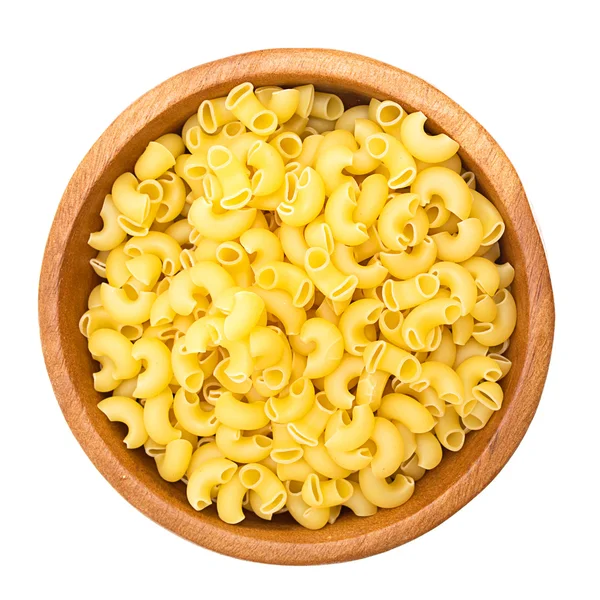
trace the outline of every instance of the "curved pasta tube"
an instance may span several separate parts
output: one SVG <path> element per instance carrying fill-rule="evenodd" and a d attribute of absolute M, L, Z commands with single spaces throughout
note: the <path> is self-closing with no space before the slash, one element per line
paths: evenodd
<path fill-rule="evenodd" d="M 460 264 L 467 270 L 474 280 L 478 289 L 490 296 L 494 296 L 500 287 L 500 277 L 498 267 L 491 261 L 482 257 L 474 256 Z"/>
<path fill-rule="evenodd" d="M 342 505 L 349 508 L 356 516 L 363 517 L 374 515 L 377 511 L 377 507 L 366 498 L 359 485 L 356 481 L 349 481 L 353 488 L 353 495 Z"/>
<path fill-rule="evenodd" d="M 221 486 L 227 483 L 233 478 L 236 473 L 237 467 L 236 463 L 221 457 L 217 457 L 206 461 L 198 466 L 191 474 L 188 479 L 187 491 L 186 492 L 188 501 L 195 510 L 200 511 L 212 504 L 211 490 L 217 485 Z"/>
<path fill-rule="evenodd" d="M 452 235 L 446 231 L 434 234 L 432 237 L 437 247 L 437 253 L 440 260 L 458 263 L 465 261 L 473 256 L 480 247 L 483 235 L 483 230 L 481 222 L 477 219 L 469 218 L 458 223 L 458 234 Z"/>
<path fill-rule="evenodd" d="M 452 326 L 452 335 L 454 343 L 458 346 L 464 345 L 471 337 L 474 329 L 474 320 L 472 314 L 468 314 L 460 317 Z"/>
<path fill-rule="evenodd" d="M 279 189 L 284 182 L 285 171 L 282 157 L 273 146 L 261 140 L 254 143 L 248 151 L 247 164 L 256 169 L 252 177 L 252 193 L 259 196 L 264 196 L 272 193 Z"/>
<path fill-rule="evenodd" d="M 101 289 L 101 297 L 102 303 L 112 318 L 124 325 L 139 325 L 149 320 L 151 308 L 156 298 L 156 294 L 153 292 L 140 291 L 135 299 L 131 299 L 124 289 L 114 287 L 103 282 Z"/>
<path fill-rule="evenodd" d="M 429 274 L 420 274 L 412 278 L 402 281 L 396 281 L 389 279 L 383 284 L 382 293 L 383 302 L 388 309 L 394 312 L 398 312 L 404 310 L 415 307 L 433 298 L 439 290 L 440 282 L 436 274 Z"/>
<path fill-rule="evenodd" d="M 333 324 L 323 318 L 312 318 L 304 322 L 299 337 L 303 344 L 314 345 L 307 355 L 307 362 L 303 377 L 313 378 L 326 377 L 339 367 L 344 353 L 344 342 L 341 331 Z"/>
<path fill-rule="evenodd" d="M 503 391 L 498 383 L 485 381 L 475 386 L 472 392 L 475 399 L 481 404 L 491 410 L 496 411 L 501 408 L 503 399 Z"/>
<path fill-rule="evenodd" d="M 481 222 L 483 229 L 483 237 L 481 245 L 486 247 L 494 244 L 501 238 L 505 230 L 505 225 L 501 215 L 494 205 L 486 198 L 481 194 L 475 190 L 471 190 L 471 194 L 473 198 L 473 202 L 470 214 L 470 218 L 476 218 Z"/>
<path fill-rule="evenodd" d="M 370 464 L 371 469 L 376 476 L 382 478 L 392 476 L 400 467 L 404 454 L 404 444 L 403 439 L 397 427 L 387 419 L 377 416 L 375 419 L 374 427 L 370 439 L 376 444 L 376 451 Z"/>
<path fill-rule="evenodd" d="M 388 274 L 388 270 L 383 266 L 378 258 L 372 258 L 367 265 L 361 265 L 357 261 L 353 248 L 337 243 L 334 247 L 331 257 L 334 266 L 341 272 L 346 275 L 355 275 L 358 281 L 356 289 L 369 289 L 377 287 L 382 284 Z"/>
<path fill-rule="evenodd" d="M 157 282 L 161 274 L 162 264 L 159 258 L 150 254 L 145 254 L 131 259 L 127 261 L 126 265 L 133 278 L 142 285 L 139 289 L 144 291 L 153 289 Z M 127 282 L 124 287 L 129 284 Z"/>
<path fill-rule="evenodd" d="M 290 481 L 297 482 L 303 482 L 314 471 L 303 458 L 293 463 L 274 463 L 276 466 L 274 472 L 282 482 Z M 262 464 L 268 465 L 264 460 Z M 268 460 L 273 460 L 269 458 Z"/>
<path fill-rule="evenodd" d="M 407 239 L 404 233 L 405 229 L 409 223 L 415 216 L 419 207 L 419 197 L 415 194 L 392 194 L 380 213 L 377 223 L 377 229 L 382 242 L 386 248 L 398 251 L 404 251 L 407 246 Z"/>
<path fill-rule="evenodd" d="M 255 463 L 251 463 L 242 467 L 239 472 L 242 484 L 247 488 L 256 492 L 261 499 L 260 511 L 268 515 L 275 513 L 284 506 L 287 498 L 287 494 L 283 484 L 274 473 L 262 464 Z"/>
<path fill-rule="evenodd" d="M 324 378 L 324 390 L 328 399 L 333 405 L 339 409 L 351 409 L 355 397 L 349 390 L 352 386 L 350 385 L 354 380 L 359 378 L 365 366 L 362 357 L 345 354 L 337 368 Z"/>
<path fill-rule="evenodd" d="M 343 145 L 334 145 L 324 149 L 320 148 L 316 161 L 315 170 L 321 177 L 325 187 L 325 195 L 330 196 L 340 186 L 344 184 L 348 184 L 357 185 L 351 176 L 343 174 L 343 170 L 351 165 L 353 160 L 353 151 L 349 148 Z"/>
<path fill-rule="evenodd" d="M 163 389 L 167 387 L 173 376 L 173 372 L 171 366 L 171 353 L 168 347 L 161 341 L 157 339 L 145 338 L 141 338 L 134 343 L 131 352 L 131 356 L 136 360 L 141 361 L 145 368 L 137 377 L 137 384 L 132 396 L 139 398 L 147 398 L 158 395 Z"/>
<path fill-rule="evenodd" d="M 472 311 L 472 315 L 475 320 L 482 322 L 491 322 L 496 318 L 497 312 L 497 307 L 492 297 L 491 297 L 486 294 L 481 294 L 477 296 L 476 303 Z"/>
<path fill-rule="evenodd" d="M 381 128 L 375 123 L 367 119 L 359 119 L 355 120 L 354 131 L 354 136 L 361 149 L 354 151 L 353 156 L 352 164 L 345 170 L 354 175 L 362 175 L 370 173 L 379 167 L 382 161 L 370 155 L 367 148 L 366 141 L 370 136 L 377 133 L 381 133 Z M 385 184 L 387 197 L 388 189 L 387 178 L 382 175 Z"/>
<path fill-rule="evenodd" d="M 190 271 L 190 278 L 194 285 L 202 291 L 205 291 L 215 301 L 219 298 L 220 294 L 229 289 L 235 286 L 235 281 L 231 275 L 220 265 L 211 261 L 198 261 Z"/>
<path fill-rule="evenodd" d="M 270 454 L 271 459 L 278 464 L 291 464 L 303 458 L 304 451 L 304 447 L 300 446 L 296 440 L 291 436 L 288 430 L 287 425 L 283 424 L 273 424 L 272 429 L 272 448 Z"/>
<path fill-rule="evenodd" d="M 368 119 L 368 106 L 364 105 L 355 106 L 345 110 L 343 114 L 337 119 L 335 126 L 335 130 L 343 129 L 352 133 L 355 127 L 355 123 L 357 119 L 361 119 L 365 120 Z"/>
<path fill-rule="evenodd" d="M 473 331 L 473 338 L 480 343 L 487 346 L 496 346 L 501 344 L 510 338 L 516 326 L 517 313 L 516 308 L 516 304 L 512 295 L 507 289 L 503 289 L 495 294 L 494 299 L 497 309 L 497 314 L 493 322 L 487 323 L 475 323 Z"/>
<path fill-rule="evenodd" d="M 288 336 L 299 334 L 302 326 L 306 319 L 306 311 L 293 305 L 292 298 L 287 292 L 278 289 L 266 290 L 254 285 L 251 290 L 263 299 L 267 312 L 275 316 L 282 324 Z"/>
<path fill-rule="evenodd" d="M 442 338 L 439 346 L 429 354 L 427 361 L 436 361 L 448 365 L 449 367 L 453 367 L 456 357 L 457 348 L 453 340 L 452 335 L 448 327 L 442 327 Z"/>
<path fill-rule="evenodd" d="M 329 418 L 325 432 L 325 448 L 337 451 L 352 451 L 363 445 L 372 435 L 375 423 L 375 417 L 368 404 L 354 406 L 352 410 L 352 419 L 350 420 L 346 411 L 340 409 Z"/>
<path fill-rule="evenodd" d="M 439 279 L 441 285 L 450 288 L 450 298 L 458 301 L 461 305 L 461 316 L 469 315 L 475 306 L 477 295 L 477 288 L 474 279 L 466 268 L 455 263 L 449 262 L 437 262 L 428 272 Z"/>
<path fill-rule="evenodd" d="M 236 242 L 229 241 L 221 243 L 217 248 L 215 257 L 217 261 L 233 278 L 236 284 L 241 287 L 248 287 L 254 283 L 254 276 L 250 264 L 249 258 L 246 252 L 241 245 Z"/>
<path fill-rule="evenodd" d="M 282 396 L 273 396 L 268 399 L 264 408 L 265 413 L 269 419 L 275 423 L 279 423 L 286 424 L 301 419 L 310 412 L 313 407 L 315 399 L 315 393 L 313 384 L 308 377 L 301 377 L 292 383 L 289 389 L 289 394 Z"/>
<path fill-rule="evenodd" d="M 445 134 L 441 134 L 433 136 L 427 134 L 424 130 L 424 126 L 427 119 L 425 115 L 420 111 L 406 115 L 401 124 L 400 129 L 400 137 L 404 145 L 410 153 L 416 158 L 424 162 L 433 163 L 439 163 L 447 160 L 457 152 L 460 145 Z"/>
<path fill-rule="evenodd" d="M 309 465 L 319 474 L 331 479 L 338 479 L 345 478 L 352 473 L 350 470 L 342 468 L 333 460 L 325 447 L 323 437 L 318 439 L 318 444 L 314 446 L 303 446 L 304 450 L 304 458 Z"/>
<path fill-rule="evenodd" d="M 370 466 L 359 471 L 359 484 L 364 497 L 375 506 L 383 508 L 392 508 L 400 506 L 409 500 L 414 491 L 414 478 L 397 473 L 392 482 L 388 483 L 386 479 L 377 477 L 373 472 Z"/>
<path fill-rule="evenodd" d="M 510 263 L 503 263 L 505 264 L 496 265 L 499 275 L 499 288 L 505 288 L 511 285 L 514 279 L 515 273 L 514 269 Z"/>
<path fill-rule="evenodd" d="M 120 245 L 126 239 L 126 233 L 119 225 L 117 219 L 119 212 L 114 203 L 110 194 L 105 197 L 105 199 L 100 214 L 103 224 L 102 229 L 97 232 L 91 233 L 88 239 L 88 244 L 93 248 L 100 251 L 108 251 Z"/>
<path fill-rule="evenodd" d="M 215 407 L 215 415 L 220 422 L 236 430 L 252 430 L 259 429 L 269 423 L 269 418 L 266 416 L 264 408 L 266 403 L 260 401 L 251 403 L 246 403 L 239 400 L 230 392 L 225 392 L 220 397 Z"/>
<path fill-rule="evenodd" d="M 303 150 L 303 143 L 300 137 L 296 134 L 290 131 L 281 133 L 268 142 L 281 156 L 283 160 L 286 164 L 300 156 Z"/>
<path fill-rule="evenodd" d="M 456 346 L 456 356 L 453 368 L 456 370 L 459 365 L 466 360 L 474 356 L 485 356 L 488 352 L 489 348 L 479 343 L 474 338 L 470 338 L 464 346 Z"/>
<path fill-rule="evenodd" d="M 205 198 L 201 197 L 193 201 L 188 214 L 188 218 L 190 222 L 194 227 L 202 236 L 219 242 L 230 241 L 240 237 L 246 231 L 250 229 L 256 217 L 256 208 L 244 208 L 237 210 L 229 210 L 220 214 L 215 213 L 212 206 Z"/>
<path fill-rule="evenodd" d="M 230 360 L 231 359 L 227 358 L 217 364 L 214 370 L 213 374 L 221 386 L 232 393 L 242 395 L 249 393 L 252 387 L 253 383 L 251 379 L 247 378 L 241 381 L 234 381 L 228 376 L 227 372 L 229 368 Z"/>
<path fill-rule="evenodd" d="M 391 275 L 401 280 L 408 279 L 422 273 L 426 273 L 435 262 L 437 255 L 437 245 L 430 236 L 426 236 L 422 242 L 414 247 L 410 253 L 406 251 L 398 253 L 381 252 L 379 256 L 382 264 L 388 270 Z"/>
<path fill-rule="evenodd" d="M 155 460 L 158 472 L 163 479 L 169 482 L 175 482 L 180 480 L 185 476 L 193 451 L 193 447 L 190 441 L 183 439 L 178 439 L 172 441 L 167 444 L 164 452 L 155 456 Z"/>
<path fill-rule="evenodd" d="M 206 440 L 200 440 L 196 449 L 193 453 L 185 476 L 189 479 L 189 478 L 194 471 L 202 464 L 214 458 L 223 457 L 223 454 L 214 441 L 209 441 L 215 438 L 210 438 Z"/>
<path fill-rule="evenodd" d="M 331 230 L 335 241 L 350 246 L 356 246 L 368 240 L 368 236 L 366 224 L 354 221 L 353 215 L 357 206 L 355 185 L 353 179 L 352 182 L 343 183 L 334 189 L 331 193 L 328 201 L 325 205 L 325 219 Z"/>
<path fill-rule="evenodd" d="M 109 252 L 105 262 L 106 278 L 111 286 L 119 288 L 127 282 L 130 277 L 130 273 L 127 264 L 130 258 L 124 251 L 125 244 L 121 244 Z"/>
<path fill-rule="evenodd" d="M 326 250 L 330 255 L 333 251 L 335 242 L 334 241 L 333 234 L 330 226 L 326 223 L 324 214 L 321 214 L 304 228 L 304 237 L 306 242 L 309 247 L 320 247 Z"/>
<path fill-rule="evenodd" d="M 107 417 L 112 422 L 120 422 L 125 424 L 129 430 L 123 441 L 128 449 L 133 449 L 138 448 L 144 445 L 148 438 L 148 434 L 144 426 L 143 409 L 141 405 L 131 398 L 120 396 L 112 396 L 99 402 L 97 406 Z"/>
<path fill-rule="evenodd" d="M 310 302 L 314 295 L 314 285 L 303 269 L 292 264 L 283 262 L 268 263 L 255 271 L 256 284 L 265 289 L 270 290 L 275 288 L 281 289 L 289 294 L 292 298 L 293 305 L 299 308 L 303 308 Z"/>
<path fill-rule="evenodd" d="M 231 313 L 225 318 L 224 325 L 224 331 L 225 337 L 230 341 L 245 339 L 258 324 L 265 310 L 265 304 L 261 297 L 254 293 L 249 291 L 241 290 L 234 295 L 234 303 Z"/>
<path fill-rule="evenodd" d="M 302 498 L 309 506 L 327 508 L 340 505 L 349 500 L 353 493 L 353 488 L 349 481 L 342 479 L 334 479 L 325 481 L 321 481 L 316 474 L 312 474 L 304 482 L 302 488 Z"/>
<path fill-rule="evenodd" d="M 219 423 L 214 411 L 206 411 L 201 408 L 198 394 L 185 390 L 182 386 L 175 394 L 173 405 L 173 409 L 175 416 L 180 424 L 184 427 L 186 431 L 198 436 L 205 437 L 215 435 Z"/>
<path fill-rule="evenodd" d="M 415 162 L 413 158 L 399 140 L 387 133 L 375 133 L 367 138 L 365 143 L 368 153 L 374 158 L 381 161 L 385 166 L 389 172 L 388 185 L 391 189 L 399 189 L 407 187 L 411 185 L 417 175 L 417 170 Z"/>
<path fill-rule="evenodd" d="M 85 337 L 89 337 L 91 334 L 99 329 L 112 329 L 118 331 L 120 327 L 119 323 L 110 316 L 104 307 L 100 306 L 91 308 L 83 314 L 79 322 L 79 330 Z"/>
<path fill-rule="evenodd" d="M 334 301 L 344 301 L 351 298 L 358 283 L 358 278 L 354 275 L 344 276 L 332 263 L 329 255 L 323 248 L 309 248 L 304 257 L 304 266 L 306 271 L 318 289 L 328 298 Z"/>
<path fill-rule="evenodd" d="M 302 141 L 302 151 L 296 158 L 293 164 L 297 165 L 298 172 L 302 172 L 306 167 L 310 167 L 314 168 L 317 156 L 321 145 L 324 140 L 324 135 L 311 135 Z"/>
<path fill-rule="evenodd" d="M 402 326 L 404 319 L 402 312 L 396 312 L 386 309 L 381 313 L 379 320 L 379 327 L 381 335 L 388 341 L 394 345 L 406 351 L 410 351 L 410 347 L 406 344 L 402 335 Z"/>
<path fill-rule="evenodd" d="M 506 357 L 500 354 L 496 353 L 489 353 L 488 357 L 492 358 L 498 365 L 502 372 L 502 376 L 499 378 L 501 379 L 507 375 L 510 370 L 512 366 L 512 361 Z"/>
<path fill-rule="evenodd" d="M 302 228 L 290 226 L 284 223 L 278 228 L 277 232 L 285 257 L 293 264 L 300 268 L 304 269 L 304 261 L 306 253 L 309 248 L 303 235 Z"/>
<path fill-rule="evenodd" d="M 393 345 L 381 340 L 369 343 L 365 349 L 363 357 L 366 370 L 371 373 L 378 371 L 383 371 L 392 374 L 403 382 L 409 383 L 416 380 L 420 376 L 421 370 L 421 366 L 418 360 L 411 354 Z"/>
<path fill-rule="evenodd" d="M 392 393 L 384 396 L 378 411 L 378 416 L 391 420 L 400 422 L 408 428 L 411 433 L 418 434 L 432 430 L 435 424 L 435 420 L 431 413 L 417 400 L 403 393 Z"/>
<path fill-rule="evenodd" d="M 470 189 L 460 175 L 449 169 L 443 167 L 433 166 L 422 171 L 418 174 L 411 186 L 411 192 L 420 195 L 422 206 L 428 204 L 435 195 L 440 196 L 446 208 L 462 220 L 468 219 L 471 212 L 473 200 Z"/>
<path fill-rule="evenodd" d="M 455 452 L 459 450 L 463 447 L 465 439 L 465 433 L 462 428 L 458 416 L 453 406 L 448 406 L 443 416 L 439 418 L 434 428 L 435 434 L 438 440 L 443 447 L 451 451 Z"/>
<path fill-rule="evenodd" d="M 134 168 L 135 176 L 140 180 L 157 179 L 169 169 L 175 165 L 176 159 L 166 146 L 156 141 L 151 141 L 136 162 Z"/>
<path fill-rule="evenodd" d="M 145 428 L 151 438 L 156 442 L 160 444 L 166 445 L 172 441 L 180 439 L 183 436 L 181 430 L 175 428 L 171 423 L 169 417 L 169 413 L 173 403 L 173 395 L 170 388 L 166 387 L 160 393 L 155 396 L 146 399 L 143 410 L 143 416 Z"/>
<path fill-rule="evenodd" d="M 248 204 L 252 196 L 252 187 L 246 167 L 226 146 L 216 145 L 210 148 L 207 155 L 207 160 L 208 166 L 216 176 L 219 182 L 222 192 L 222 196 L 219 203 L 222 208 L 229 210 L 236 210 L 242 208 Z"/>
<path fill-rule="evenodd" d="M 186 343 L 186 339 L 184 335 L 174 341 L 171 356 L 171 360 L 174 377 L 183 388 L 190 392 L 197 393 L 202 387 L 205 376 L 196 354 L 191 354 L 182 352 L 182 348 L 184 348 Z"/>
<path fill-rule="evenodd" d="M 337 95 L 323 92 L 314 92 L 313 104 L 310 112 L 310 116 L 332 121 L 338 120 L 344 114 L 344 106 L 342 100 Z"/>
<path fill-rule="evenodd" d="M 325 203 L 325 197 L 326 189 L 324 180 L 320 174 L 309 166 L 307 166 L 301 172 L 298 177 L 296 188 L 296 195 L 293 201 L 286 201 L 281 203 L 277 208 L 277 212 L 283 223 L 295 227 L 305 226 L 317 217 L 320 213 Z"/>
<path fill-rule="evenodd" d="M 339 330 L 343 339 L 343 344 L 346 351 L 350 354 L 356 356 L 361 356 L 364 352 L 367 346 L 371 341 L 366 335 L 365 328 L 378 322 L 379 317 L 383 309 L 382 303 L 374 299 L 360 299 L 350 304 L 342 314 L 339 321 Z"/>
<path fill-rule="evenodd" d="M 372 98 L 368 107 L 368 118 L 372 121 L 376 122 L 385 132 L 399 139 L 400 127 L 402 120 L 406 117 L 406 113 L 402 107 L 394 101 L 388 100 L 382 101 Z"/>
<path fill-rule="evenodd" d="M 449 404 L 456 405 L 462 404 L 464 400 L 464 387 L 461 379 L 455 371 L 449 366 L 443 363 L 428 360 L 422 364 L 422 370 L 421 375 L 418 380 L 410 384 L 411 388 L 417 391 L 422 391 L 428 387 L 432 387 L 440 398 L 445 402 Z"/>
<path fill-rule="evenodd" d="M 430 470 L 438 466 L 441 461 L 443 454 L 442 446 L 435 436 L 430 432 L 424 432 L 426 433 L 417 434 L 416 439 L 417 446 L 415 451 L 418 461 L 418 466 L 427 470 Z"/>
<path fill-rule="evenodd" d="M 221 485 L 217 497 L 217 511 L 220 519 L 229 524 L 235 524 L 239 523 L 245 519 L 245 515 L 242 509 L 243 500 L 248 491 L 246 487 L 240 482 L 239 471 L 226 483 Z"/>
<path fill-rule="evenodd" d="M 433 167 L 442 167 L 447 168 L 455 172 L 460 175 L 462 171 L 462 162 L 458 153 L 457 153 L 448 159 L 439 163 L 431 163 L 425 162 L 415 159 L 417 166 L 418 173 L 428 168 Z"/>
<path fill-rule="evenodd" d="M 240 243 L 248 255 L 254 255 L 250 266 L 255 270 L 268 263 L 273 262 L 279 262 L 283 261 L 284 256 L 282 247 L 278 237 L 270 231 L 263 229 L 251 229 L 244 232 L 240 237 Z"/>
<path fill-rule="evenodd" d="M 240 120 L 245 126 L 253 132 L 259 135 L 270 135 L 277 129 L 277 117 L 274 112 L 266 109 L 261 103 L 255 95 L 253 86 L 250 82 L 245 82 L 233 88 L 228 95 L 225 104 L 225 108 L 232 112 L 236 118 Z"/>
<path fill-rule="evenodd" d="M 494 413 L 491 409 L 478 402 L 477 402 L 472 411 L 468 414 L 461 417 L 462 422 L 467 429 L 474 431 L 482 429 L 487 423 Z"/>
<path fill-rule="evenodd" d="M 274 328 L 258 326 L 252 329 L 249 336 L 249 351 L 254 363 L 255 370 L 263 370 L 276 364 L 280 361 L 285 349 L 285 343 L 281 337 Z"/>
<path fill-rule="evenodd" d="M 355 401 L 357 405 L 364 404 L 369 404 L 371 408 L 374 412 L 378 410 L 385 387 L 389 379 L 390 374 L 383 371 L 377 371 L 374 373 L 370 373 L 365 370 L 360 377 L 357 385 Z"/>
<path fill-rule="evenodd" d="M 235 429 L 221 423 L 217 429 L 215 438 L 218 448 L 222 451 L 225 458 L 232 460 L 238 463 L 248 463 L 259 462 L 265 459 L 270 453 L 273 446 L 273 440 L 263 435 L 242 436 L 242 431 Z"/>
<path fill-rule="evenodd" d="M 124 173 L 117 178 L 114 183 L 112 189 L 112 199 L 118 211 L 136 223 L 144 223 L 150 214 L 151 206 L 151 202 L 157 198 L 151 198 L 149 194 L 141 192 L 139 189 L 140 184 L 137 178 L 131 173 Z"/>
<path fill-rule="evenodd" d="M 95 357 L 105 357 L 109 359 L 114 367 L 113 376 L 114 380 L 120 380 L 129 379 L 137 376 L 142 366 L 142 362 L 134 358 L 132 353 L 133 345 L 125 336 L 117 331 L 110 329 L 98 329 L 89 336 L 88 343 L 88 348 L 91 354 Z"/>
<path fill-rule="evenodd" d="M 167 291 L 169 303 L 174 312 L 179 315 L 186 316 L 191 315 L 198 303 L 201 290 L 192 280 L 190 275 L 191 269 L 178 272 L 171 280 L 170 286 Z"/>
<path fill-rule="evenodd" d="M 463 417 L 471 413 L 477 403 L 477 399 L 473 396 L 473 389 L 483 380 L 491 382 L 496 382 L 502 377 L 502 371 L 495 361 L 487 356 L 471 356 L 463 361 L 456 367 L 456 371 L 463 383 L 465 394 L 464 402 L 455 408 L 459 416 Z"/>
<path fill-rule="evenodd" d="M 312 507 L 305 503 L 302 497 L 302 487 L 299 481 L 286 481 L 287 501 L 286 505 L 291 516 L 302 526 L 310 530 L 317 530 L 322 528 L 328 523 L 331 510 L 330 508 Z M 299 489 L 295 489 L 297 485 Z"/>
<path fill-rule="evenodd" d="M 329 401 L 325 393 L 321 392 L 315 396 L 315 400 L 311 408 L 304 416 L 289 423 L 288 424 L 288 431 L 299 444 L 310 446 L 317 446 L 319 438 L 323 433 L 330 417 L 336 409 Z"/>
<path fill-rule="evenodd" d="M 402 325 L 402 335 L 407 345 L 414 351 L 422 350 L 426 347 L 427 341 L 427 337 L 433 329 L 441 325 L 449 325 L 455 322 L 460 316 L 461 310 L 461 306 L 459 302 L 455 300 L 440 298 L 434 298 L 414 308 L 406 317 Z"/>
<path fill-rule="evenodd" d="M 204 100 L 200 105 L 197 112 L 198 122 L 204 131 L 209 134 L 213 134 L 217 132 L 218 128 L 237 119 L 232 112 L 226 108 L 227 97 L 218 97 L 220 98 Z"/>
<path fill-rule="evenodd" d="M 367 176 L 362 183 L 356 203 L 356 208 L 353 215 L 353 219 L 357 222 L 363 223 L 368 228 L 375 224 L 378 218 L 386 204 L 389 195 L 387 181 L 383 175 L 379 174 L 375 174 Z"/>

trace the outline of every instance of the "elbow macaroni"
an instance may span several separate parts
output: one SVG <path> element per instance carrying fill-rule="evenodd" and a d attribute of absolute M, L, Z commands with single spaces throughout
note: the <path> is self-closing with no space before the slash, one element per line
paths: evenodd
<path fill-rule="evenodd" d="M 218 99 L 206 99 L 180 131 L 151 140 L 130 171 L 116 178 L 100 209 L 101 228 L 89 234 L 89 245 L 98 252 L 90 262 L 100 280 L 78 325 L 99 368 L 92 376 L 95 390 L 108 396 L 97 405 L 109 420 L 127 425 L 126 448 L 144 448 L 164 480 L 187 484 L 187 499 L 196 511 L 215 503 L 218 516 L 229 525 L 242 522 L 249 510 L 265 521 L 286 510 L 302 527 L 321 529 L 348 509 L 361 518 L 408 502 L 417 481 L 442 461 L 444 452 L 459 452 L 469 430 L 481 429 L 504 404 L 502 381 L 513 364 L 503 354 L 518 323 L 513 266 L 500 259 L 505 226 L 500 211 L 479 191 L 474 175 L 463 170 L 458 144 L 445 134 L 428 135 L 423 112 L 408 113 L 392 99 L 346 109 L 338 95 L 316 91 L 312 85 L 255 88 L 246 81 Z"/>

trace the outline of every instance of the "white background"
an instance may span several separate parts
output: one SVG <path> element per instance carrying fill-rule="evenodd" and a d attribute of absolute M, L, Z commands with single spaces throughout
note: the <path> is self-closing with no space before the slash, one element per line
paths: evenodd
<path fill-rule="evenodd" d="M 0 595 L 4 598 L 143 598 L 234 596 L 250 599 L 279 595 L 286 597 L 380 598 L 385 594 L 406 598 L 553 597 L 598 598 L 599 477 L 598 472 L 598 326 L 599 150 L 598 36 L 591 1 L 548 2 L 355 2 L 212 2 L 11 2 L 3 5 L 0 53 L 2 63 L 0 215 L 2 262 L 2 357 Z M 543 235 L 553 279 L 557 313 L 555 345 L 550 373 L 538 413 L 519 449 L 495 481 L 464 509 L 436 529 L 408 545 L 358 562 L 319 567 L 278 567 L 239 561 L 196 547 L 146 519 L 117 494 L 88 461 L 66 425 L 56 403 L 43 364 L 37 327 L 37 285 L 44 244 L 61 194 L 83 155 L 113 119 L 131 102 L 164 79 L 192 66 L 236 53 L 268 47 L 331 47 L 369 55 L 419 75 L 456 100 L 491 132 L 517 167 Z"/>

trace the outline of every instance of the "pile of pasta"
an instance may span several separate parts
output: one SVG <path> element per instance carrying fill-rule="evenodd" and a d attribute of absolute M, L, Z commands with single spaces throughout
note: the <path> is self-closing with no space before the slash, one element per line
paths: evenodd
<path fill-rule="evenodd" d="M 101 209 L 102 229 L 90 235 L 89 243 L 98 253 L 91 265 L 104 281 L 93 290 L 79 326 L 100 369 L 93 376 L 96 391 L 110 394 L 97 405 L 110 420 L 127 424 L 126 446 L 131 449 L 143 447 L 165 480 L 186 482 L 188 502 L 198 511 L 215 504 L 220 518 L 231 525 L 243 521 L 247 510 L 266 520 L 286 511 L 301 525 L 315 530 L 335 521 L 344 506 L 360 517 L 403 504 L 412 496 L 416 481 L 440 463 L 444 451 L 460 451 L 468 431 L 481 429 L 502 405 L 503 392 L 499 382 L 512 365 L 504 355 L 516 322 L 516 307 L 510 288 L 515 272 L 509 263 L 499 264 L 499 241 L 506 227 L 496 207 L 477 190 L 473 173 L 463 171 L 457 143 L 445 135 L 428 135 L 422 112 L 407 114 L 397 102 L 375 100 L 346 110 L 340 98 L 307 85 L 286 89 L 242 83 L 223 98 L 205 100 L 179 133 L 169 133 L 149 143 L 131 171 L 117 178 Z"/>

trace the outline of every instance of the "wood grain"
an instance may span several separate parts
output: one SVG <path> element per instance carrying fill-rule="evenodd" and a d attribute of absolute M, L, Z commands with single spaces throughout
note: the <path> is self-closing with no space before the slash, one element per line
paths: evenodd
<path fill-rule="evenodd" d="M 62 198 L 47 242 L 39 288 L 39 321 L 46 364 L 58 402 L 73 433 L 98 470 L 133 505 L 156 522 L 187 539 L 215 551 L 253 561 L 284 564 L 317 564 L 357 559 L 393 548 L 431 530 L 466 504 L 494 478 L 518 446 L 537 408 L 548 368 L 554 329 L 554 302 L 544 250 L 520 180 L 506 155 L 480 124 L 440 91 L 413 75 L 383 63 L 354 54 L 322 49 L 275 49 L 234 56 L 191 69 L 172 78 L 145 94 L 117 118 L 90 150 L 74 174 Z M 315 532 L 304 529 L 285 516 L 270 523 L 249 516 L 241 525 L 230 526 L 220 521 L 212 508 L 197 514 L 186 501 L 184 486 L 165 483 L 158 475 L 153 461 L 140 450 L 131 453 L 123 445 L 124 426 L 110 423 L 95 406 L 101 397 L 92 387 L 93 364 L 84 338 L 78 331 L 78 319 L 86 308 L 87 295 L 98 280 L 87 263 L 94 252 L 86 244 L 89 233 L 100 228 L 99 209 L 115 178 L 132 167 L 148 141 L 180 127 L 204 99 L 225 94 L 232 87 L 247 80 L 259 85 L 313 83 L 321 90 L 340 93 L 348 106 L 366 101 L 370 97 L 397 100 L 410 111 L 423 110 L 433 131 L 447 133 L 460 144 L 463 163 L 476 174 L 479 187 L 499 208 L 507 227 L 502 246 L 503 257 L 514 265 L 517 274 L 513 289 L 518 309 L 518 322 L 508 354 L 514 366 L 504 382 L 505 404 L 484 429 L 469 435 L 462 452 L 445 456 L 442 464 L 418 483 L 414 497 L 404 506 L 361 519 L 345 513 L 335 524 Z"/>

